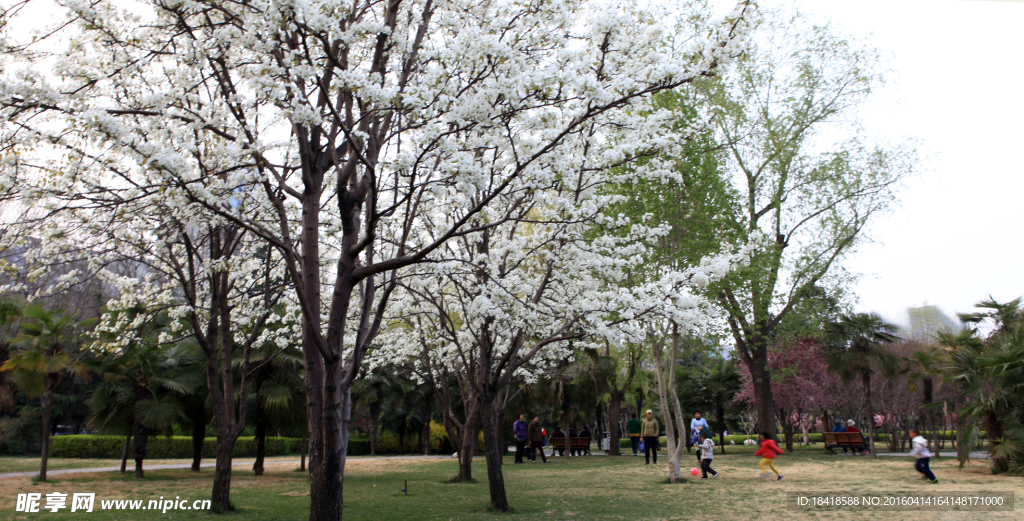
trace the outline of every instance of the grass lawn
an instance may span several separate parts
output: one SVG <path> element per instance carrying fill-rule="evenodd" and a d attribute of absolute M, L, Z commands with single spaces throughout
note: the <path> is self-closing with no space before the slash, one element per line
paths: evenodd
<path fill-rule="evenodd" d="M 909 458 L 887 457 L 882 458 L 829 456 L 819 448 L 804 448 L 776 460 L 786 479 L 780 482 L 757 479 L 757 459 L 746 450 L 736 451 L 729 445 L 727 455 L 717 456 L 715 466 L 722 476 L 715 480 L 690 479 L 686 484 L 667 485 L 667 459 L 662 455 L 657 466 L 644 466 L 642 456 L 554 458 L 550 464 L 511 465 L 511 458 L 506 458 L 505 476 L 509 500 L 515 511 L 514 519 L 698 519 L 702 520 L 757 519 L 1024 519 L 1024 505 L 1011 512 L 850 512 L 839 509 L 812 513 L 785 510 L 786 493 L 830 490 L 860 493 L 906 491 L 1009 491 L 1024 500 L 1024 478 L 990 475 L 984 461 L 960 472 L 954 459 L 933 459 L 932 466 L 941 484 L 930 486 L 919 479 Z M 232 499 L 238 510 L 225 517 L 186 511 L 95 511 L 91 514 L 53 513 L 26 514 L 13 512 L 16 494 L 26 492 L 95 492 L 99 499 L 156 499 L 160 496 L 193 500 L 209 498 L 212 468 L 197 474 L 184 470 L 152 470 L 142 482 L 116 473 L 55 476 L 47 483 L 34 485 L 26 478 L 0 479 L 0 519 L 55 518 L 101 520 L 142 519 L 207 519 L 308 520 L 308 478 L 292 464 L 270 463 L 267 474 L 258 478 L 243 467 L 237 467 L 232 479 Z M 353 458 L 347 464 L 345 484 L 345 518 L 350 520 L 407 519 L 493 519 L 497 514 L 487 511 L 488 495 L 484 462 L 479 458 L 473 463 L 478 483 L 444 483 L 457 472 L 457 463 L 451 459 L 398 459 Z M 683 461 L 685 469 L 696 465 L 695 456 L 687 454 Z M 405 480 L 409 481 L 409 496 L 400 491 Z"/>

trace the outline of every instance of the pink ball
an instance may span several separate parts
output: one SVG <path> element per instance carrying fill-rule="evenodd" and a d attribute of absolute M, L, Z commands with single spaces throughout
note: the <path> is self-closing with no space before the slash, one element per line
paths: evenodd
<path fill-rule="evenodd" d="M 696 476 L 699 474 L 699 470 L 696 468 L 692 468 L 691 470 L 691 474 L 694 476 Z"/>

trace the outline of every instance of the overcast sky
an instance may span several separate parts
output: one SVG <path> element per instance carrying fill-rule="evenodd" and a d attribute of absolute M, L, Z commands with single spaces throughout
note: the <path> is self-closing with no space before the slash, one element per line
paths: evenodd
<path fill-rule="evenodd" d="M 889 82 L 861 110 L 865 132 L 895 140 L 915 137 L 923 162 L 920 174 L 906 182 L 897 211 L 878 220 L 869 232 L 877 243 L 861 247 L 846 265 L 863 276 L 853 290 L 860 296 L 859 311 L 875 311 L 891 321 L 907 323 L 905 308 L 925 303 L 936 305 L 948 314 L 970 311 L 974 303 L 990 295 L 1001 301 L 1024 295 L 1024 234 L 1021 211 L 1024 194 L 1024 33 L 1024 1 L 938 0 L 798 0 L 794 3 L 813 21 L 832 21 L 844 34 L 863 39 L 888 56 Z M 759 4 L 766 7 L 794 5 L 787 2 L 761 0 Z M 734 1 L 716 1 L 723 12 Z"/>

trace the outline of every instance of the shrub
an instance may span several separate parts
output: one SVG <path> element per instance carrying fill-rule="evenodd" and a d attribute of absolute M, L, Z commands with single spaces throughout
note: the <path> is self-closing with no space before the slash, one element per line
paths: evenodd
<path fill-rule="evenodd" d="M 67 435 L 51 437 L 51 453 L 52 457 L 77 458 L 121 458 L 124 445 L 124 437 L 93 435 Z M 174 437 L 150 436 L 147 446 L 147 459 L 176 459 L 192 457 L 192 437 Z M 301 440 L 297 438 L 285 438 L 267 437 L 265 456 L 275 456 L 299 453 Z M 256 440 L 252 437 L 239 437 L 233 453 L 234 457 L 256 457 Z M 216 438 L 205 438 L 202 453 L 204 458 L 212 458 L 216 456 Z"/>

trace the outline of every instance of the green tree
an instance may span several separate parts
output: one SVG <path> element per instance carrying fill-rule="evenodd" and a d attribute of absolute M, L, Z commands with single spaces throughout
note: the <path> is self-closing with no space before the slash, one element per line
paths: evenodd
<path fill-rule="evenodd" d="M 857 313 L 841 316 L 838 321 L 827 323 L 824 330 L 826 343 L 825 355 L 829 366 L 829 370 L 839 375 L 844 383 L 859 377 L 864 388 L 864 410 L 868 419 L 870 452 L 873 458 L 877 457 L 875 452 L 874 439 L 876 430 L 871 383 L 872 373 L 877 369 L 891 374 L 895 369 L 896 359 L 885 349 L 885 344 L 895 342 L 900 339 L 896 334 L 898 327 L 883 320 L 876 314 Z"/>
<path fill-rule="evenodd" d="M 751 248 L 751 262 L 710 287 L 709 295 L 724 310 L 737 356 L 752 373 L 759 426 L 773 432 L 776 424 L 768 365 L 768 351 L 786 317 L 821 288 L 836 296 L 847 280 L 841 262 L 863 240 L 865 227 L 894 202 L 896 184 L 910 172 L 914 154 L 907 147 L 868 143 L 857 135 L 855 108 L 883 81 L 877 69 L 878 54 L 836 34 L 828 25 L 813 25 L 798 16 L 787 17 L 767 10 L 756 28 L 758 49 L 742 57 L 732 69 L 702 85 L 703 98 L 713 116 L 716 139 L 725 149 L 724 169 L 735 173 L 739 208 L 724 215 L 736 217 L 727 227 L 742 229 L 738 243 Z M 844 136 L 822 131 L 838 120 L 854 121 L 843 128 L 854 131 Z"/>
<path fill-rule="evenodd" d="M 42 447 L 39 480 L 45 482 L 49 453 L 49 447 L 55 390 L 63 378 L 70 376 L 81 379 L 88 379 L 88 367 L 82 360 L 86 352 L 80 349 L 82 333 L 95 322 L 95 318 L 76 322 L 73 314 L 58 310 L 48 311 L 35 303 L 24 307 L 23 314 L 28 320 L 22 322 L 20 334 L 12 340 L 12 350 L 7 361 L 0 367 L 0 371 L 8 372 L 16 386 L 29 398 L 39 397 L 42 405 Z"/>

